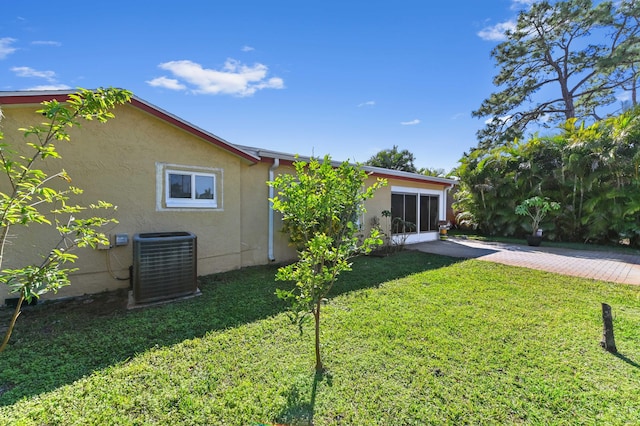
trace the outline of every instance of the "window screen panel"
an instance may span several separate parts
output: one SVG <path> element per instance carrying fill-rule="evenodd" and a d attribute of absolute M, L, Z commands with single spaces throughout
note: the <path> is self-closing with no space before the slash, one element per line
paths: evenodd
<path fill-rule="evenodd" d="M 439 213 L 438 209 L 439 203 L 439 197 L 435 196 L 430 197 L 430 219 L 429 223 L 430 227 L 430 231 L 439 231 L 438 221 L 439 223 Z"/>
<path fill-rule="evenodd" d="M 420 232 L 425 232 L 430 230 L 430 201 L 431 197 L 423 195 L 420 198 Z"/>
<path fill-rule="evenodd" d="M 392 194 L 391 213 L 391 219 L 392 233 L 399 233 L 400 231 L 397 226 L 397 222 L 392 219 L 397 218 L 404 219 L 404 194 Z"/>
<path fill-rule="evenodd" d="M 417 195 L 405 194 L 404 197 L 405 203 L 404 232 L 406 233 L 411 232 L 415 232 L 418 221 L 417 220 Z"/>

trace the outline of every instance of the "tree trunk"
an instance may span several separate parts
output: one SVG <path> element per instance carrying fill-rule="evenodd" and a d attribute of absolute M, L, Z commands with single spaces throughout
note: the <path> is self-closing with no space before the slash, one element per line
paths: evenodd
<path fill-rule="evenodd" d="M 617 353 L 617 349 L 615 344 L 611 306 L 602 302 L 603 333 L 603 337 L 600 344 L 603 348 L 609 352 L 613 353 Z"/>
<path fill-rule="evenodd" d="M 315 324 L 315 345 L 316 365 L 315 370 L 316 368 L 316 373 L 322 373 L 324 369 L 321 358 L 320 347 L 320 312 L 322 300 L 320 297 L 316 303 L 316 307 L 314 312 Z"/>
<path fill-rule="evenodd" d="M 0 346 L 0 353 L 2 353 L 6 347 L 9 341 L 17 319 L 21 312 L 21 306 L 24 300 L 24 293 L 22 292 L 18 301 L 8 328 L 5 334 L 4 340 Z"/>

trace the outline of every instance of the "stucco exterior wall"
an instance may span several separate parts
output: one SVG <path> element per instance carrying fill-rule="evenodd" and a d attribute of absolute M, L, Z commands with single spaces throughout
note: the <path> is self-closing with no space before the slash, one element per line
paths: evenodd
<path fill-rule="evenodd" d="M 272 262 L 282 263 L 295 259 L 296 251 L 289 244 L 287 235 L 283 233 L 281 215 L 270 211 L 268 182 L 271 167 L 274 175 L 296 172 L 289 161 L 282 161 L 275 167 L 273 158 L 266 157 L 254 163 L 132 105 L 122 105 L 115 110 L 116 117 L 106 123 L 86 122 L 69 130 L 71 142 L 58 142 L 57 147 L 62 159 L 51 159 L 36 165 L 51 175 L 65 169 L 72 179 L 72 184 L 83 189 L 84 193 L 71 201 L 85 206 L 102 199 L 117 206 L 117 211 L 106 214 L 120 221 L 103 229 L 113 239 L 116 234 L 127 234 L 128 244 L 99 250 L 77 249 L 79 260 L 69 267 L 79 267 L 78 271 L 70 274 L 71 286 L 65 287 L 57 294 L 47 294 L 44 299 L 95 293 L 129 286 L 129 268 L 133 261 L 133 237 L 140 233 L 186 231 L 197 235 L 198 276 Z M 164 201 L 165 168 L 209 171 L 216 176 L 217 207 L 213 208 L 169 208 Z M 27 228 L 21 227 L 10 228 L 11 239 L 5 251 L 3 268 L 19 267 L 27 264 L 40 263 L 42 254 L 50 250 L 59 238 L 51 226 L 34 225 Z M 446 184 L 434 184 L 415 179 L 387 178 L 387 186 L 380 188 L 366 206 L 367 211 L 362 220 L 363 233 L 369 233 L 375 216 L 383 225 L 382 211 L 391 209 L 391 195 L 394 190 L 420 191 L 438 195 L 441 201 L 440 219 L 445 219 Z M 23 140 L 23 134 L 16 129 L 41 122 L 43 117 L 35 113 L 39 105 L 2 105 L 4 117 L 0 122 L 7 144 Z M 437 239 L 437 231 L 410 236 L 407 243 Z M 9 192 L 8 181 L 0 175 L 0 191 Z M 9 296 L 5 286 L 0 288 L 0 304 Z M 69 185 L 61 179 L 52 184 L 62 188 Z M 273 215 L 272 240 L 269 231 L 269 219 Z M 370 175 L 368 185 L 373 184 L 378 177 Z"/>
<path fill-rule="evenodd" d="M 242 171 L 242 206 L 241 210 L 242 234 L 242 267 L 265 264 L 270 262 L 281 263 L 295 259 L 297 251 L 288 245 L 288 238 L 282 231 L 282 225 L 281 214 L 273 212 L 273 247 L 270 259 L 269 254 L 269 219 L 270 211 L 268 182 L 270 178 L 270 168 L 273 168 L 273 176 L 275 177 L 282 173 L 291 173 L 294 169 L 289 166 L 274 166 L 272 161 L 265 161 L 249 166 L 243 166 Z"/>
<path fill-rule="evenodd" d="M 128 245 L 107 250 L 78 249 L 79 259 L 74 266 L 80 269 L 71 275 L 72 284 L 49 298 L 92 293 L 129 286 L 129 282 L 117 280 L 113 276 L 125 278 L 129 275 L 128 269 L 132 262 L 132 241 L 134 234 L 165 231 L 186 231 L 196 233 L 198 244 L 198 275 L 239 268 L 243 265 L 241 233 L 243 219 L 240 211 L 256 212 L 259 196 L 242 198 L 242 168 L 248 168 L 246 161 L 129 105 L 116 108 L 116 117 L 105 124 L 88 122 L 70 130 L 71 142 L 57 142 L 62 160 L 48 160 L 39 166 L 52 174 L 64 168 L 73 179 L 72 183 L 85 191 L 76 201 L 84 205 L 103 199 L 119 207 L 113 215 L 120 223 L 105 228 L 107 234 L 126 233 L 130 241 Z M 220 169 L 222 178 L 219 182 L 219 209 L 157 211 L 157 164 L 162 163 Z M 46 252 L 55 240 L 55 234 L 47 227 L 33 226 L 25 229 L 12 228 L 13 235 L 20 231 L 6 252 L 4 268 L 38 261 L 38 253 Z M 34 113 L 38 106 L 3 106 L 4 118 L 1 123 L 6 141 L 22 140 L 22 134 L 16 130 L 30 123 L 39 123 L 42 117 Z M 0 301 L 6 297 L 6 288 L 0 288 Z M 256 235 L 255 229 L 249 229 L 247 235 Z M 244 245 L 256 245 L 252 240 Z"/>
<path fill-rule="evenodd" d="M 374 219 L 378 222 L 385 233 L 390 235 L 390 223 L 382 216 L 382 212 L 386 210 L 391 210 L 391 199 L 392 192 L 411 192 L 428 193 L 439 197 L 440 204 L 438 212 L 440 220 L 446 220 L 446 189 L 448 186 L 433 184 L 426 182 L 408 181 L 400 179 L 389 178 L 385 178 L 387 185 L 379 189 L 375 194 L 374 198 L 368 201 L 365 207 L 367 211 L 364 218 L 363 225 L 364 232 L 370 232 Z M 409 235 L 405 242 L 412 243 L 435 240 L 439 238 L 438 232 L 426 232 L 424 233 Z M 376 178 L 375 176 L 371 176 L 366 184 L 370 185 L 374 183 Z"/>
<path fill-rule="evenodd" d="M 284 233 L 282 229 L 283 225 L 282 216 L 279 212 L 274 212 L 274 261 L 278 263 L 284 263 L 296 259 L 297 253 L 296 248 L 290 245 L 288 234 Z M 282 174 L 295 174 L 295 168 L 291 165 L 285 162 L 280 164 L 274 172 L 275 177 Z"/>

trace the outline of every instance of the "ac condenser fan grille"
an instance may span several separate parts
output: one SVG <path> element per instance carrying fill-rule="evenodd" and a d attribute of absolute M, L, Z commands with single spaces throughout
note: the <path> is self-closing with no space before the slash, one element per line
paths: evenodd
<path fill-rule="evenodd" d="M 138 234 L 134 236 L 133 243 L 134 260 L 133 265 L 133 296 L 136 303 L 145 303 L 186 296 L 197 292 L 197 240 L 194 234 L 183 232 L 166 232 L 164 233 L 154 233 Z"/>

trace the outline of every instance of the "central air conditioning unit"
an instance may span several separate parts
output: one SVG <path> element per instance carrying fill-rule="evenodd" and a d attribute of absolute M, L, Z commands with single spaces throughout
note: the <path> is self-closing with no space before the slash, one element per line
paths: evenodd
<path fill-rule="evenodd" d="M 133 300 L 134 304 L 149 303 L 199 294 L 199 290 L 197 286 L 197 239 L 194 234 L 187 232 L 158 232 L 137 234 L 133 237 L 133 263 L 132 274 Z"/>

